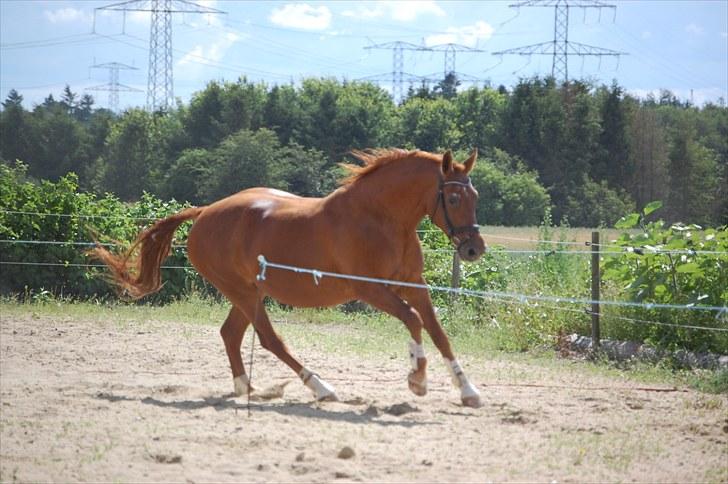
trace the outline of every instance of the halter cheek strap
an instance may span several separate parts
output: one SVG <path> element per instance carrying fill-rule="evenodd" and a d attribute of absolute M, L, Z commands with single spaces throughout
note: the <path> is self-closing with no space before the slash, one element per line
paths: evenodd
<path fill-rule="evenodd" d="M 462 245 L 463 241 L 458 240 L 456 237 L 459 233 L 468 232 L 479 232 L 479 225 L 477 224 L 459 226 L 455 226 L 450 218 L 445 200 L 444 191 L 444 187 L 447 185 L 458 185 L 466 187 L 472 186 L 471 185 L 469 178 L 467 183 L 456 181 L 445 181 L 441 180 L 438 191 L 438 197 L 435 209 L 431 217 L 433 220 L 440 206 L 442 206 L 445 221 L 448 232 L 448 236 L 453 243 L 457 244 L 458 248 Z"/>

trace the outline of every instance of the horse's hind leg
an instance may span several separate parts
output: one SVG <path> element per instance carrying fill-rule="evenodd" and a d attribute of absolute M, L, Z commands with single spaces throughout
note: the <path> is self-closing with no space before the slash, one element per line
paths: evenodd
<path fill-rule="evenodd" d="M 241 346 L 244 335 L 252 319 L 246 315 L 238 308 L 233 305 L 220 331 L 221 336 L 224 342 L 233 376 L 234 390 L 235 395 L 241 396 L 247 393 L 250 383 L 245 371 L 241 353 Z"/>
<path fill-rule="evenodd" d="M 263 299 L 255 295 L 236 298 L 235 302 L 245 308 L 245 314 L 255 314 L 253 324 L 263 347 L 274 354 L 294 371 L 308 388 L 312 390 L 316 400 L 338 401 L 334 388 L 318 376 L 307 369 L 294 357 L 290 353 L 287 347 L 273 328 L 265 310 Z"/>

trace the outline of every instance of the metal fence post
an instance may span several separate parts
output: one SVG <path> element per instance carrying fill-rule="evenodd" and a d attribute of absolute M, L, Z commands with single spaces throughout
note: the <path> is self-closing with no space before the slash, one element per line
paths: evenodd
<path fill-rule="evenodd" d="M 591 248 L 591 297 L 592 301 L 591 308 L 591 316 L 592 324 L 591 328 L 592 346 L 594 350 L 599 349 L 600 345 L 600 306 L 599 302 L 600 296 L 600 235 L 598 231 L 592 231 Z"/>

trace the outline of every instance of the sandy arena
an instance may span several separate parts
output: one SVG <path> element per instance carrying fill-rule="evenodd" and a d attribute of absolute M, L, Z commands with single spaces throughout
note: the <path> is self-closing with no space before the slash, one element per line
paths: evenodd
<path fill-rule="evenodd" d="M 587 363 L 565 361 L 543 366 L 514 358 L 460 357 L 472 381 L 481 388 L 485 405 L 479 409 L 462 408 L 439 357 L 430 351 L 429 395 L 419 398 L 408 392 L 405 378 L 408 370 L 406 347 L 397 344 L 379 357 L 362 357 L 350 351 L 324 351 L 314 343 L 286 338 L 294 353 L 336 387 L 341 403 L 318 403 L 284 365 L 260 347 L 256 348 L 253 384 L 264 389 L 290 381 L 282 398 L 253 401 L 248 415 L 246 398 L 231 397 L 232 383 L 218 327 L 154 321 L 118 322 L 95 320 L 28 316 L 2 316 L 0 339 L 0 481 L 209 482 L 233 481 L 256 482 L 422 482 L 551 481 L 728 482 L 728 397 L 702 394 L 692 390 L 648 391 L 643 387 L 662 388 L 590 370 Z M 313 325 L 311 331 L 343 339 L 355 326 Z"/>

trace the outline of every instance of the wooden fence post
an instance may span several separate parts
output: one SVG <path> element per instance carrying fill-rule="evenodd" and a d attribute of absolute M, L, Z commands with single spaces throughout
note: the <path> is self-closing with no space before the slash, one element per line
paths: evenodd
<path fill-rule="evenodd" d="M 591 243 L 591 297 L 592 301 L 591 308 L 591 316 L 592 324 L 591 328 L 592 346 L 594 350 L 598 350 L 600 346 L 600 306 L 599 302 L 600 296 L 600 235 L 598 231 L 593 231 Z"/>
<path fill-rule="evenodd" d="M 461 271 L 460 258 L 458 253 L 456 249 L 453 254 L 452 268 L 451 281 L 451 288 L 460 288 Z"/>

